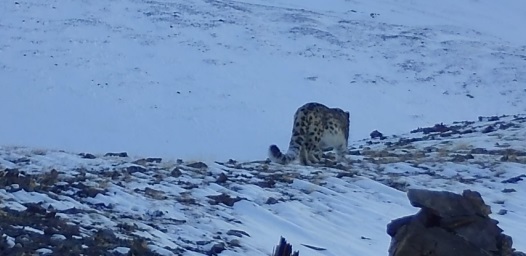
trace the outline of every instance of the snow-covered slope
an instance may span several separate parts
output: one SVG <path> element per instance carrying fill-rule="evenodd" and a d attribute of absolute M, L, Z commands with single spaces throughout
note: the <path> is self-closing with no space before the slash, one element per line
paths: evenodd
<path fill-rule="evenodd" d="M 417 126 L 431 125 L 438 121 L 464 120 L 480 115 L 523 113 L 526 109 L 526 61 L 525 34 L 520 24 L 526 24 L 526 3 L 521 0 L 511 0 L 504 3 L 489 1 L 447 0 L 434 3 L 427 1 L 393 0 L 370 1 L 362 0 L 299 1 L 267 0 L 220 1 L 212 0 L 115 0 L 109 1 L 26 0 L 22 1 L 0 1 L 0 114 L 3 123 L 0 127 L 0 140 L 3 145 L 19 145 L 101 153 L 108 151 L 127 151 L 134 155 L 152 155 L 199 160 L 218 160 L 232 158 L 248 160 L 264 157 L 269 143 L 286 144 L 290 135 L 291 118 L 296 108 L 308 101 L 315 101 L 352 111 L 351 139 L 362 139 L 375 128 L 389 134 L 400 133 Z"/>
<path fill-rule="evenodd" d="M 414 213 L 418 210 L 410 205 L 404 193 L 408 188 L 422 188 L 460 192 L 464 189 L 479 191 L 503 230 L 514 238 L 514 248 L 526 251 L 526 241 L 523 234 L 526 229 L 526 176 L 525 172 L 526 162 L 526 115 L 483 118 L 478 121 L 440 125 L 382 139 L 363 140 L 353 143 L 346 162 L 319 168 L 294 165 L 282 166 L 263 161 L 243 162 L 196 162 L 155 158 L 137 158 L 119 154 L 97 155 L 15 147 L 0 147 L 0 210 L 2 238 L 0 248 L 58 253 L 67 252 L 101 255 L 108 250 L 118 255 L 132 251 L 137 255 L 189 255 L 202 255 L 222 251 L 220 255 L 269 255 L 281 235 L 286 237 L 301 255 L 386 255 L 390 239 L 386 232 L 386 225 L 393 219 Z M 11 247 L 18 243 L 24 247 Z"/>

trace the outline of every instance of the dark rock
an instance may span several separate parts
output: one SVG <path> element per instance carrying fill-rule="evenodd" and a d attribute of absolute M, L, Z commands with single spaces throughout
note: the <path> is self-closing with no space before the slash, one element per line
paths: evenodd
<path fill-rule="evenodd" d="M 412 130 L 411 133 L 415 133 L 422 132 L 423 134 L 438 133 L 442 133 L 450 131 L 451 129 L 442 123 L 438 124 L 436 124 L 432 127 L 418 128 L 416 130 Z"/>
<path fill-rule="evenodd" d="M 444 218 L 449 217 L 471 215 L 475 215 L 487 217 L 491 212 L 489 206 L 485 205 L 479 193 L 474 191 L 466 190 L 463 193 L 467 195 L 459 195 L 454 193 L 443 191 L 443 192 L 418 189 L 410 189 L 407 194 L 410 202 L 415 207 L 431 209 L 439 216 Z"/>
<path fill-rule="evenodd" d="M 86 185 L 82 183 L 78 183 L 71 186 L 79 189 L 76 193 L 76 195 L 82 198 L 89 197 L 94 197 L 100 193 L 102 193 L 106 192 L 105 190 L 96 188 L 94 187 L 86 186 Z"/>
<path fill-rule="evenodd" d="M 382 140 L 386 138 L 387 137 L 384 137 L 382 133 L 377 130 L 374 130 L 374 131 L 370 133 L 371 140 L 372 139 L 378 138 Z"/>
<path fill-rule="evenodd" d="M 171 176 L 176 177 L 176 178 L 181 176 L 182 174 L 181 170 L 179 169 L 181 168 L 175 167 L 171 172 Z"/>
<path fill-rule="evenodd" d="M 232 206 L 237 202 L 243 199 L 238 197 L 234 198 L 233 198 L 226 194 L 223 193 L 219 195 L 214 195 L 208 196 L 206 196 L 214 201 L 209 202 L 211 203 L 209 204 L 216 205 L 222 203 L 228 206 Z"/>
<path fill-rule="evenodd" d="M 488 133 L 492 132 L 496 130 L 494 127 L 495 126 L 490 125 L 486 127 L 480 132 L 484 133 Z"/>
<path fill-rule="evenodd" d="M 209 167 L 204 163 L 202 162 L 193 162 L 195 163 L 187 164 L 188 167 L 199 169 L 205 169 Z"/>
<path fill-rule="evenodd" d="M 351 150 L 350 152 L 349 150 L 349 155 L 361 155 L 361 152 L 358 150 Z"/>
<path fill-rule="evenodd" d="M 266 204 L 274 204 L 278 203 L 278 200 L 277 199 L 273 197 L 269 197 L 266 202 Z"/>
<path fill-rule="evenodd" d="M 398 146 L 396 147 L 404 146 L 410 144 L 414 142 L 422 141 L 425 139 L 421 138 L 400 138 L 397 142 L 393 143 L 392 147 L 393 146 Z"/>
<path fill-rule="evenodd" d="M 337 178 L 350 177 L 354 177 L 356 173 L 352 172 L 339 172 L 336 176 Z"/>
<path fill-rule="evenodd" d="M 297 251 L 293 252 L 292 249 L 292 245 L 288 243 L 287 242 L 285 238 L 281 237 L 278 245 L 274 250 L 272 256 L 299 256 L 299 252 Z"/>
<path fill-rule="evenodd" d="M 250 237 L 250 236 L 247 232 L 239 230 L 229 230 L 228 232 L 227 230 L 227 235 L 230 235 L 240 237 L 246 236 Z"/>
<path fill-rule="evenodd" d="M 514 184 L 518 182 L 524 180 L 521 178 L 526 178 L 526 175 L 525 174 L 521 174 L 521 175 L 507 179 L 501 182 L 504 183 L 512 183 Z"/>
<path fill-rule="evenodd" d="M 81 153 L 78 155 L 82 158 L 87 159 L 96 159 L 96 156 L 92 154 L 88 153 Z"/>
<path fill-rule="evenodd" d="M 392 238 L 389 254 L 391 256 L 419 256 L 423 255 L 436 256 L 462 255 L 467 256 L 511 256 L 513 251 L 511 237 L 502 234 L 502 230 L 497 226 L 498 222 L 488 217 L 491 211 L 478 192 L 466 190 L 460 195 L 449 192 L 445 192 L 411 189 L 408 193 L 408 197 L 412 205 L 422 209 L 416 214 L 391 221 L 387 227 L 387 232 Z"/>
<path fill-rule="evenodd" d="M 453 158 L 450 160 L 453 162 L 463 162 L 467 160 L 474 159 L 474 156 L 471 154 L 462 155 L 456 154 L 458 155 L 453 155 Z"/>
<path fill-rule="evenodd" d="M 502 130 L 506 130 L 506 129 L 514 127 L 518 127 L 516 124 L 512 123 L 500 123 L 498 127 L 498 129 Z"/>
<path fill-rule="evenodd" d="M 142 166 L 152 163 L 160 163 L 162 162 L 162 158 L 142 158 L 137 160 L 132 162 L 132 163 L 140 165 L 144 165 Z"/>
<path fill-rule="evenodd" d="M 502 209 L 498 211 L 497 214 L 502 215 L 503 215 L 507 214 L 507 210 L 506 209 Z"/>
<path fill-rule="evenodd" d="M 407 225 L 413 221 L 414 216 L 408 216 L 400 218 L 391 221 L 387 226 L 387 234 L 392 237 L 394 237 L 396 234 L 397 230 L 398 230 L 402 227 Z"/>
<path fill-rule="evenodd" d="M 225 250 L 225 244 L 221 242 L 222 243 L 218 243 L 214 244 L 208 252 L 207 255 L 213 256 L 211 255 L 217 255 L 221 253 L 221 252 Z"/>
<path fill-rule="evenodd" d="M 137 172 L 141 173 L 145 173 L 149 170 L 145 168 L 137 165 L 132 165 L 134 166 L 130 166 L 126 168 L 126 171 L 130 174 L 136 173 Z"/>
<path fill-rule="evenodd" d="M 462 134 L 468 134 L 476 132 L 475 131 L 471 129 L 465 129 L 467 130 L 463 130 L 458 133 Z"/>
<path fill-rule="evenodd" d="M 512 188 L 511 189 L 507 188 L 505 190 L 504 188 L 501 192 L 505 193 L 509 193 L 516 192 L 516 190 Z"/>
<path fill-rule="evenodd" d="M 19 186 L 19 189 L 23 189 L 29 192 L 35 191 L 34 190 L 36 186 L 36 182 L 34 177 L 30 175 L 27 175 L 17 169 L 6 169 L 2 171 L 0 171 L 0 188 L 5 188 L 8 186 L 14 185 L 15 184 Z"/>
<path fill-rule="evenodd" d="M 109 152 L 111 153 L 107 153 L 103 156 L 108 157 L 128 157 L 128 156 L 127 152 L 113 153 Z"/>
<path fill-rule="evenodd" d="M 262 181 L 255 183 L 255 185 L 256 185 L 263 188 L 271 188 L 275 187 L 276 182 L 273 178 L 269 177 Z"/>
<path fill-rule="evenodd" d="M 489 153 L 487 149 L 481 148 L 476 148 L 472 149 L 470 153 L 473 154 L 487 154 Z"/>
<path fill-rule="evenodd" d="M 216 180 L 216 183 L 220 184 L 225 183 L 228 179 L 228 177 L 223 173 L 222 172 Z"/>

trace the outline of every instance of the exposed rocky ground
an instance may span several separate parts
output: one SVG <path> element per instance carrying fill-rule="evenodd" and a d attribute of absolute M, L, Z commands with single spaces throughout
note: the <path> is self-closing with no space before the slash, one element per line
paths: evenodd
<path fill-rule="evenodd" d="M 393 199 L 380 186 L 377 190 L 361 185 L 372 180 L 404 192 L 411 188 L 425 188 L 460 192 L 466 189 L 478 190 L 495 213 L 492 217 L 501 222 L 500 227 L 513 238 L 518 249 L 523 250 L 526 246 L 521 230 L 526 230 L 526 204 L 522 198 L 526 193 L 526 143 L 526 116 L 481 117 L 476 121 L 467 121 L 417 129 L 408 134 L 391 136 L 372 134 L 373 138 L 353 143 L 345 163 L 333 163 L 329 152 L 326 167 L 281 166 L 265 161 L 243 162 L 232 161 L 209 163 L 134 157 L 121 152 L 98 155 L 14 147 L 0 147 L 0 255 L 216 255 L 222 252 L 226 255 L 268 255 L 273 250 L 270 246 L 265 253 L 252 241 L 258 234 L 254 232 L 243 210 L 253 206 L 280 215 L 277 205 L 300 205 L 305 211 L 320 215 L 344 212 L 329 200 L 338 197 L 347 198 L 352 192 L 379 203 L 391 204 Z M 384 238 L 367 236 L 368 230 L 358 229 L 351 231 L 340 230 L 371 246 L 387 244 Z M 331 247 L 321 247 L 304 243 L 299 250 L 305 255 L 330 251 Z M 383 213 L 380 223 L 375 223 L 372 228 L 383 227 L 396 216 Z M 365 201 L 364 208 L 352 208 L 350 212 L 365 211 L 369 205 L 374 213 L 372 201 Z M 358 218 L 350 214 L 338 218 Z M 278 236 L 269 238 L 274 244 Z M 364 222 L 364 228 L 372 225 Z M 388 245 L 383 250 L 387 254 Z"/>
<path fill-rule="evenodd" d="M 443 191 L 433 191 L 418 189 L 411 189 L 408 193 L 408 197 L 412 205 L 421 208 L 417 214 L 397 219 L 389 224 L 387 230 L 392 239 L 389 251 L 389 256 L 420 256 L 424 255 L 435 256 L 461 255 L 466 256 L 522 256 L 526 254 L 514 250 L 512 238 L 502 233 L 502 229 L 497 224 L 498 222 L 489 217 L 491 210 L 489 206 L 485 204 L 479 193 L 469 190 L 463 191 L 462 195 Z"/>

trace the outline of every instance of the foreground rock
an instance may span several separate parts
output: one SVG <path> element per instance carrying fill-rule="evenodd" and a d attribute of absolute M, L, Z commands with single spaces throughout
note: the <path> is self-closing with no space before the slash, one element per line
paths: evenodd
<path fill-rule="evenodd" d="M 502 233 L 502 229 L 497 226 L 498 222 L 489 217 L 491 211 L 489 206 L 485 204 L 479 193 L 469 190 L 463 191 L 462 195 L 446 192 L 419 190 L 408 190 L 408 197 L 412 205 L 421 209 L 417 214 L 394 220 L 387 227 L 387 233 L 392 237 L 389 256 L 448 256 L 452 255 L 475 256 L 497 256 L 526 255 L 512 249 L 512 238 Z"/>

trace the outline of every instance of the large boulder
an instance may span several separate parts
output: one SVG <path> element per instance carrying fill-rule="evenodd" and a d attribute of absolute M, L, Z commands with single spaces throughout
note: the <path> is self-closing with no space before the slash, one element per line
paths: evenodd
<path fill-rule="evenodd" d="M 526 255 L 512 249 L 512 238 L 502 233 L 502 229 L 497 226 L 498 222 L 488 217 L 491 212 L 490 207 L 486 205 L 478 192 L 467 190 L 463 191 L 462 195 L 443 191 L 433 191 L 417 189 L 410 189 L 408 195 L 411 205 L 421 208 L 417 214 L 400 218 L 392 221 L 387 227 L 387 232 L 392 238 L 389 252 L 389 256 L 449 256 L 453 255 L 474 256 L 513 256 Z"/>

